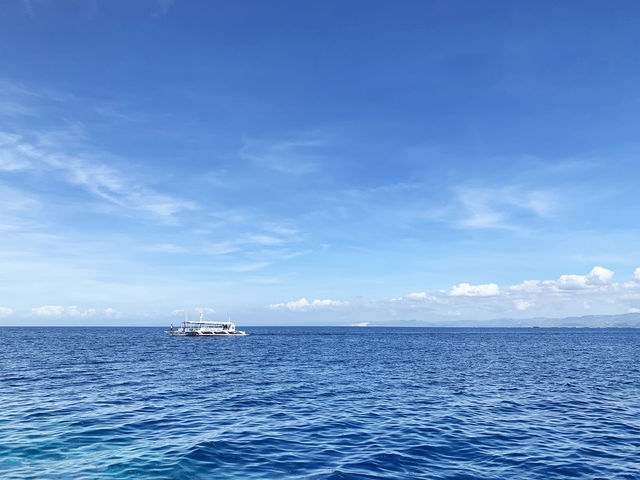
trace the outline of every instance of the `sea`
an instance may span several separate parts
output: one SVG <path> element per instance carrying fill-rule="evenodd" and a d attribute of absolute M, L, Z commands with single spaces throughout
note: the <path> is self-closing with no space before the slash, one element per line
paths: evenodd
<path fill-rule="evenodd" d="M 168 337 L 162 328 L 0 327 L 0 479 L 377 479 L 640 479 L 640 329 L 281 327 L 238 327 L 251 333 L 246 337 L 216 338 Z"/>

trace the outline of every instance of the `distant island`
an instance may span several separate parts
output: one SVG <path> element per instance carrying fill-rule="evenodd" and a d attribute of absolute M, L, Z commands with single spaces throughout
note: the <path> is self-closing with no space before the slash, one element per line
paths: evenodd
<path fill-rule="evenodd" d="M 472 320 L 468 319 L 423 321 L 410 319 L 386 321 L 375 321 L 355 324 L 351 326 L 387 327 L 391 326 L 404 327 L 517 327 L 564 328 L 640 328 L 640 313 L 626 313 L 628 314 L 575 316 L 560 318 L 553 318 L 537 317 L 526 319 L 512 319 L 508 318 L 489 320 Z"/>

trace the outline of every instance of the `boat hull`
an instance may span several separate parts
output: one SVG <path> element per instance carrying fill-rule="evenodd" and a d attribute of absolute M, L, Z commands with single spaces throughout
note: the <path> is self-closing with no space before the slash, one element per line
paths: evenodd
<path fill-rule="evenodd" d="M 227 333 L 226 332 L 216 333 L 189 332 L 184 333 L 182 332 L 176 332 L 166 331 L 166 333 L 171 336 L 190 337 L 226 337 L 245 336 L 249 335 L 245 332 L 239 332 Z"/>

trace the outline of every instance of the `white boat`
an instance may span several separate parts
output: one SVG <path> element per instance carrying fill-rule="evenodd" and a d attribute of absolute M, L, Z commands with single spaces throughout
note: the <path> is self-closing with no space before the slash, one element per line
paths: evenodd
<path fill-rule="evenodd" d="M 248 335 L 246 332 L 237 330 L 234 324 L 230 321 L 213 322 L 209 321 L 204 321 L 202 312 L 201 312 L 199 321 L 189 321 L 186 317 L 182 327 L 174 328 L 172 324 L 169 330 L 165 332 L 172 336 L 244 336 Z"/>

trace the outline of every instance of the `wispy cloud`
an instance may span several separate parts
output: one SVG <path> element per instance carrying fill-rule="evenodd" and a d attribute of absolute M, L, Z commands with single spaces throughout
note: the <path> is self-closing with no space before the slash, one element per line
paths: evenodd
<path fill-rule="evenodd" d="M 4 78 L 0 78 L 0 118 L 15 120 L 13 121 L 24 119 L 33 120 L 35 119 L 42 120 L 43 114 L 52 104 L 66 102 L 74 98 L 73 95 L 61 93 L 47 88 L 33 89 L 21 83 Z"/>
<path fill-rule="evenodd" d="M 251 277 L 244 280 L 249 283 L 259 284 L 264 285 L 268 285 L 280 283 L 283 281 L 283 278 L 279 276 L 261 276 L 257 277 Z"/>
<path fill-rule="evenodd" d="M 247 272 L 264 268 L 278 261 L 289 260 L 308 253 L 310 250 L 302 250 L 293 248 L 301 241 L 300 232 L 294 229 L 280 229 L 276 235 L 276 230 L 271 228 L 263 232 L 245 234 L 232 237 L 228 240 L 207 244 L 203 247 L 190 252 L 214 256 L 224 257 L 235 260 L 240 262 L 226 268 L 230 271 L 241 272 Z"/>
<path fill-rule="evenodd" d="M 33 5 L 32 0 L 21 0 L 22 5 L 24 10 L 29 16 L 34 17 L 35 15 L 34 9 Z"/>
<path fill-rule="evenodd" d="M 36 92 L 17 82 L 15 82 L 5 78 L 1 78 L 0 81 L 0 92 L 3 96 L 10 97 L 16 99 L 22 99 L 26 97 L 37 97 L 41 95 Z"/>
<path fill-rule="evenodd" d="M 259 234 L 255 234 L 247 237 L 247 242 L 265 246 L 273 246 L 280 245 L 284 242 L 284 238 L 279 238 L 271 235 Z"/>
<path fill-rule="evenodd" d="M 395 182 L 365 188 L 356 187 L 331 191 L 316 191 L 310 194 L 313 204 L 317 205 L 318 215 L 342 221 L 351 220 L 361 224 L 371 221 L 394 228 L 404 228 L 429 223 L 442 223 L 459 229 L 516 231 L 530 228 L 533 220 L 547 222 L 553 220 L 563 205 L 562 193 L 552 189 L 542 189 L 510 184 L 501 186 L 474 187 L 468 186 L 434 186 L 430 183 L 415 180 L 410 182 Z"/>
<path fill-rule="evenodd" d="M 239 251 L 241 247 L 235 242 L 229 241 L 222 242 L 217 242 L 209 244 L 203 248 L 202 252 L 208 255 L 218 256 L 225 255 Z"/>
<path fill-rule="evenodd" d="M 0 171 L 9 172 L 15 172 L 28 169 L 32 164 L 30 160 L 23 153 L 24 146 L 20 145 L 21 137 L 18 135 L 0 131 Z"/>
<path fill-rule="evenodd" d="M 101 154 L 92 150 L 73 154 L 67 153 L 68 149 L 75 149 L 78 145 L 64 145 L 65 134 L 61 136 L 48 134 L 40 135 L 38 139 L 29 141 L 23 136 L 8 132 L 0 132 L 0 169 L 38 173 L 48 172 L 60 174 L 60 179 L 68 183 L 79 187 L 99 198 L 124 209 L 145 212 L 158 217 L 171 217 L 181 212 L 199 208 L 194 202 L 177 198 L 157 192 L 143 183 L 129 178 L 114 167 L 106 164 L 95 158 Z"/>
<path fill-rule="evenodd" d="M 155 3 L 161 15 L 166 15 L 171 7 L 176 3 L 176 0 L 153 0 Z"/>
<path fill-rule="evenodd" d="M 149 251 L 155 252 L 166 253 L 184 253 L 189 251 L 186 248 L 172 243 L 162 243 L 164 244 L 153 245 L 149 247 Z"/>
<path fill-rule="evenodd" d="M 245 138 L 239 154 L 240 158 L 251 162 L 255 164 L 281 173 L 293 175 L 302 175 L 309 174 L 317 170 L 323 162 L 325 157 L 320 153 L 321 147 L 326 146 L 326 139 L 316 136 L 311 136 L 307 138 L 299 138 L 281 141 L 273 141 Z"/>
<path fill-rule="evenodd" d="M 259 262 L 239 264 L 226 267 L 226 270 L 234 272 L 251 272 L 262 269 L 270 265 L 272 262 L 264 261 L 257 261 Z"/>
<path fill-rule="evenodd" d="M 3 212 L 23 212 L 37 208 L 40 203 L 38 199 L 31 195 L 19 190 L 0 183 L 0 203 Z"/>
<path fill-rule="evenodd" d="M 515 185 L 511 185 L 498 188 L 476 188 L 458 187 L 455 191 L 456 195 L 455 202 L 452 208 L 453 221 L 460 227 L 483 229 L 511 229 L 516 228 L 519 222 L 517 217 L 524 215 L 530 215 L 540 218 L 545 218 L 552 215 L 558 203 L 558 196 L 556 192 L 548 190 L 529 189 Z"/>
<path fill-rule="evenodd" d="M 39 224 L 31 220 L 41 211 L 41 202 L 34 196 L 0 183 L 0 232 L 5 231 L 20 231 L 36 228 Z"/>

